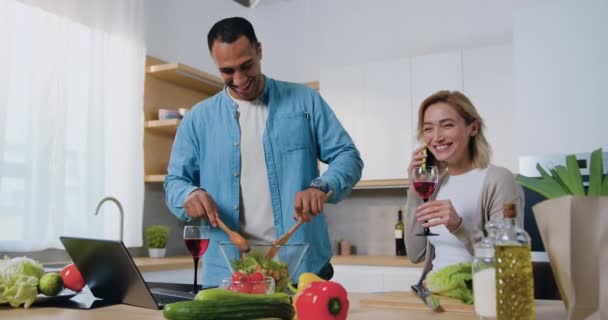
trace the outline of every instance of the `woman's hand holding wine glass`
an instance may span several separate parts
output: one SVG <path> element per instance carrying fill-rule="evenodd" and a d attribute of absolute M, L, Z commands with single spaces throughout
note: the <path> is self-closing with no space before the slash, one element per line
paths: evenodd
<path fill-rule="evenodd" d="M 416 215 L 417 221 L 421 223 L 423 227 L 428 228 L 440 225 L 445 225 L 447 229 L 451 232 L 455 230 L 460 226 L 462 219 L 455 210 L 450 200 L 433 200 L 435 201 L 426 202 L 416 208 Z"/>
<path fill-rule="evenodd" d="M 411 173 L 411 179 L 413 186 L 414 190 L 420 195 L 425 203 L 426 203 L 436 189 L 438 181 L 438 170 L 436 166 L 424 166 L 420 166 L 414 167 Z M 417 236 L 433 236 L 438 234 L 431 233 L 429 228 L 430 227 L 426 226 L 423 233 L 417 234 Z"/>

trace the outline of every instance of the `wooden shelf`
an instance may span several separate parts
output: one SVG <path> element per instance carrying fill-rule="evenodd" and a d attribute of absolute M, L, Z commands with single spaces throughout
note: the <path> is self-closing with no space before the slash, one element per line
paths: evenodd
<path fill-rule="evenodd" d="M 144 128 L 163 133 L 174 135 L 179 124 L 181 120 L 179 119 L 169 119 L 167 120 L 150 120 L 144 122 Z"/>
<path fill-rule="evenodd" d="M 320 85 L 319 81 L 315 81 L 313 82 L 303 83 L 306 85 L 316 90 L 320 90 Z"/>
<path fill-rule="evenodd" d="M 153 65 L 146 67 L 146 73 L 149 75 L 161 80 L 176 84 L 180 86 L 208 94 L 208 95 L 212 95 L 222 90 L 224 85 L 220 78 L 200 71 L 186 65 L 178 63 L 167 63 L 165 64 Z"/>
<path fill-rule="evenodd" d="M 354 189 L 379 189 L 402 188 L 407 188 L 409 185 L 409 179 L 389 179 L 387 180 L 371 180 L 361 181 L 357 183 Z M 163 182 L 165 175 L 163 174 L 160 175 L 157 174 L 153 175 L 145 175 L 145 182 Z"/>
<path fill-rule="evenodd" d="M 385 180 L 367 180 L 361 181 L 355 185 L 354 189 L 380 189 L 401 188 L 408 188 L 409 184 L 409 179 L 387 179 Z"/>
<path fill-rule="evenodd" d="M 164 177 L 165 179 L 166 174 L 147 174 L 146 176 L 145 174 L 144 180 L 145 182 L 156 183 L 160 183 L 164 182 Z"/>

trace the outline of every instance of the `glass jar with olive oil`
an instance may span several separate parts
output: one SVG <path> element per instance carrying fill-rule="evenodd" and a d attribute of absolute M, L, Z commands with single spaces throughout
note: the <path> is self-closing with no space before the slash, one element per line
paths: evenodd
<path fill-rule="evenodd" d="M 498 232 L 495 243 L 495 255 L 494 260 L 495 272 L 497 315 L 497 320 L 510 320 L 515 319 L 522 320 L 535 319 L 534 292 L 533 275 L 530 248 L 530 238 L 526 231 L 521 228 L 516 224 L 515 219 L 517 214 L 515 204 L 505 204 L 503 211 L 504 219 L 504 226 Z"/>

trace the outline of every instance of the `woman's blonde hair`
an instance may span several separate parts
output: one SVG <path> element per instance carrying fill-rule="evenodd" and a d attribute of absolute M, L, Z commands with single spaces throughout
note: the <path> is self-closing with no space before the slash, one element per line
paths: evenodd
<path fill-rule="evenodd" d="M 491 148 L 484 135 L 485 129 L 485 123 L 471 101 L 463 93 L 456 91 L 443 90 L 435 93 L 425 99 L 420 105 L 418 113 L 418 131 L 417 136 L 419 141 L 423 142 L 423 134 L 424 112 L 432 105 L 441 102 L 445 103 L 453 107 L 456 112 L 464 119 L 466 125 L 470 125 L 476 120 L 479 125 L 476 135 L 470 138 L 469 143 L 469 152 L 474 167 L 479 168 L 485 168 L 489 165 L 491 156 Z"/>

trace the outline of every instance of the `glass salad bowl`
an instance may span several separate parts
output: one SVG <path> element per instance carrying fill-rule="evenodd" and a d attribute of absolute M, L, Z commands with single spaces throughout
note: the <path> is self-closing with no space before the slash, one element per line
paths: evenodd
<path fill-rule="evenodd" d="M 301 262 L 303 257 L 307 250 L 309 245 L 305 243 L 292 243 L 284 245 L 274 245 L 270 242 L 256 241 L 249 241 L 249 252 L 245 253 L 241 253 L 237 246 L 228 241 L 219 241 L 219 248 L 232 275 L 238 272 L 248 275 L 256 272 L 260 272 L 265 276 L 272 277 L 275 281 L 275 292 L 280 292 L 284 291 Z M 266 255 L 271 248 L 278 248 L 276 254 L 272 259 L 268 259 Z"/>
<path fill-rule="evenodd" d="M 240 276 L 245 274 L 242 274 L 237 272 L 230 278 L 223 279 L 219 287 L 230 291 L 242 293 L 261 294 L 270 294 L 275 292 L 275 282 L 274 278 L 267 276 L 265 277 L 260 275 L 260 279 L 251 279 L 246 276 Z M 249 275 L 256 275 L 256 273 L 252 273 L 254 274 Z"/>

